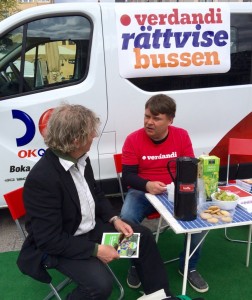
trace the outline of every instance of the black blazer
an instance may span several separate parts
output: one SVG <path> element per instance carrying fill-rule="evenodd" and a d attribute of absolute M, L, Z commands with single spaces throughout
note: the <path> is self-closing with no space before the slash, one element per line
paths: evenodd
<path fill-rule="evenodd" d="M 17 263 L 22 272 L 42 282 L 50 282 L 51 278 L 44 268 L 42 262 L 43 258 L 49 256 L 52 260 L 57 260 L 57 256 L 62 256 L 74 259 L 85 259 L 91 256 L 95 247 L 95 242 L 91 241 L 88 234 L 73 236 L 81 221 L 81 212 L 78 194 L 73 180 L 69 171 L 65 171 L 59 161 L 58 157 L 49 149 L 47 149 L 44 156 L 37 162 L 30 172 L 24 185 L 24 202 L 26 210 L 26 228 L 28 236 L 23 245 L 19 255 Z M 105 222 L 115 215 L 112 207 L 95 181 L 89 157 L 88 157 L 84 175 L 95 201 L 95 211 L 96 217 L 100 218 Z"/>

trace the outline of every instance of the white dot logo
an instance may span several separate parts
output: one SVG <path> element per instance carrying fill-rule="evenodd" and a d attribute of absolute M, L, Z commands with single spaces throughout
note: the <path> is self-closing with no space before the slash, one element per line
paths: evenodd
<path fill-rule="evenodd" d="M 142 160 L 146 160 L 146 156 L 144 156 L 143 155 Z"/>

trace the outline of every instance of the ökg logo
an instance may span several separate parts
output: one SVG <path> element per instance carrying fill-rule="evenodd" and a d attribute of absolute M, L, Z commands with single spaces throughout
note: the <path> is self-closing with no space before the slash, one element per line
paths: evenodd
<path fill-rule="evenodd" d="M 35 125 L 31 117 L 26 113 L 22 111 L 18 110 L 12 110 L 12 113 L 13 119 L 17 119 L 21 121 L 25 124 L 26 128 L 26 132 L 25 133 L 22 137 L 16 138 L 16 143 L 18 147 L 20 147 L 25 145 L 29 143 L 34 137 L 36 129 L 35 130 Z"/>
<path fill-rule="evenodd" d="M 16 143 L 18 147 L 21 147 L 31 142 L 35 135 L 36 129 L 35 124 L 33 120 L 28 114 L 23 111 L 19 110 L 12 110 L 12 115 L 13 119 L 17 119 L 23 122 L 26 128 L 26 131 L 22 137 L 20 137 L 16 138 Z M 54 109 L 50 109 L 46 111 L 45 111 L 41 116 L 38 123 L 39 130 L 42 136 L 44 135 L 44 131 L 46 127 L 49 118 L 53 110 Z"/>

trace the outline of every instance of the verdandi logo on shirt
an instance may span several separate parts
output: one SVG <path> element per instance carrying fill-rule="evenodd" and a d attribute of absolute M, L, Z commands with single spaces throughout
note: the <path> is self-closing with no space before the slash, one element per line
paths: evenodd
<path fill-rule="evenodd" d="M 171 152 L 173 153 L 167 154 L 160 154 L 157 156 L 158 155 L 149 156 L 151 155 L 143 156 L 142 155 L 142 160 L 157 160 L 171 158 L 176 158 L 177 156 L 177 152 L 175 151 Z"/>

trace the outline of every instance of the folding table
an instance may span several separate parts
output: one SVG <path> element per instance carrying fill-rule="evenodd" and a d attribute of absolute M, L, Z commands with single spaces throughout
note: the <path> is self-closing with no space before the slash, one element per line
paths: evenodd
<path fill-rule="evenodd" d="M 185 295 L 186 293 L 187 282 L 188 266 L 189 260 L 192 255 L 197 248 L 190 254 L 191 235 L 200 232 L 205 231 L 205 235 L 199 243 L 197 247 L 201 244 L 206 236 L 210 230 L 231 227 L 241 226 L 246 225 L 250 225 L 249 228 L 248 242 L 247 249 L 246 266 L 249 267 L 250 247 L 251 243 L 252 223 L 252 214 L 245 211 L 238 207 L 236 207 L 235 212 L 233 216 L 232 222 L 228 223 L 223 222 L 219 222 L 215 224 L 210 223 L 202 219 L 198 216 L 195 220 L 191 221 L 185 221 L 177 220 L 173 215 L 173 211 L 174 207 L 173 202 L 169 201 L 167 193 L 165 193 L 158 195 L 153 195 L 146 192 L 146 197 L 167 222 L 175 233 L 178 234 L 183 233 L 187 234 L 187 243 L 185 259 L 184 273 L 182 290 L 182 294 Z"/>

